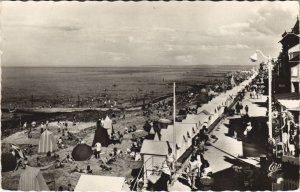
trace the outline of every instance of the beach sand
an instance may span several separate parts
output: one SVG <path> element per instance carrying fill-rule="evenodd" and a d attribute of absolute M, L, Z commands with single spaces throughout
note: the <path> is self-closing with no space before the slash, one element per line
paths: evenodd
<path fill-rule="evenodd" d="M 46 182 L 50 182 L 48 185 L 51 190 L 56 190 L 60 186 L 66 187 L 70 183 L 74 189 L 76 185 L 81 173 L 75 173 L 77 172 L 70 173 L 75 167 L 75 165 L 82 169 L 86 169 L 86 165 L 90 165 L 94 175 L 116 176 L 120 176 L 128 178 L 131 178 L 131 169 L 135 166 L 136 162 L 126 153 L 127 148 L 130 148 L 132 141 L 131 143 L 132 134 L 135 134 L 137 137 L 146 135 L 142 125 L 148 120 L 157 120 L 157 112 L 147 117 L 143 115 L 143 111 L 139 108 L 132 108 L 125 111 L 126 118 L 124 119 L 115 118 L 116 123 L 113 124 L 114 130 L 123 133 L 125 127 L 136 125 L 137 131 L 133 133 L 125 134 L 122 144 L 112 144 L 107 147 L 103 147 L 102 151 L 105 152 L 104 157 L 108 157 L 109 154 L 113 149 L 115 147 L 121 150 L 125 154 L 122 158 L 118 158 L 112 165 L 111 163 L 112 170 L 108 171 L 102 170 L 98 161 L 94 156 L 88 161 L 68 163 L 63 168 L 55 169 L 53 166 L 46 170 L 43 170 L 42 173 L 45 178 Z M 34 145 L 33 150 L 34 155 L 28 157 L 29 160 L 34 166 L 36 162 L 36 157 L 39 156 L 44 159 L 43 166 L 52 162 L 52 159 L 48 159 L 43 155 L 37 155 L 37 149 L 40 133 L 40 127 L 38 127 L 32 131 L 33 138 L 29 139 L 27 138 L 27 134 L 23 131 L 17 132 L 3 139 L 2 151 L 8 152 L 11 145 L 9 144 L 18 144 L 21 148 L 25 148 L 30 144 Z M 96 118 L 94 121 L 86 122 L 79 122 L 73 127 L 72 122 L 68 121 L 68 130 L 73 133 L 77 137 L 82 137 L 87 145 L 92 145 L 94 134 L 96 127 Z M 17 190 L 18 183 L 20 175 L 23 169 L 19 169 L 16 171 L 2 173 L 2 189 Z M 56 152 L 60 157 L 60 159 L 65 158 L 67 154 L 71 154 L 72 150 L 77 145 L 73 142 L 66 141 L 67 147 Z M 57 121 L 49 122 L 49 130 L 54 133 L 54 134 L 57 139 L 62 133 L 58 133 Z M 83 115 L 84 111 L 77 111 L 77 116 Z M 92 112 L 88 112 L 98 114 L 100 111 L 95 110 Z M 128 190 L 128 184 L 123 187 Z"/>

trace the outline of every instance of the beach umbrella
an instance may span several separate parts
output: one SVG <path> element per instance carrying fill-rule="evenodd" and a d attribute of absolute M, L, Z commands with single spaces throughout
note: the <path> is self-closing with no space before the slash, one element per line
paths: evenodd
<path fill-rule="evenodd" d="M 158 121 L 158 125 L 160 129 L 163 128 L 167 128 L 168 125 L 172 123 L 172 121 L 168 119 L 159 119 Z"/>
<path fill-rule="evenodd" d="M 85 144 L 78 144 L 73 150 L 71 154 L 74 160 L 77 161 L 84 161 L 89 160 L 93 153 L 92 148 L 89 146 Z"/>
<path fill-rule="evenodd" d="M 202 93 L 206 93 L 207 91 L 207 89 L 203 88 L 199 91 Z"/>
<path fill-rule="evenodd" d="M 170 123 L 168 124 L 172 123 L 172 121 L 168 119 L 159 119 L 158 122 L 161 123 Z"/>
<path fill-rule="evenodd" d="M 3 153 L 1 156 L 1 162 L 2 172 L 6 172 L 11 171 L 15 169 L 17 165 L 17 160 L 15 156 L 14 156 L 10 153 Z"/>

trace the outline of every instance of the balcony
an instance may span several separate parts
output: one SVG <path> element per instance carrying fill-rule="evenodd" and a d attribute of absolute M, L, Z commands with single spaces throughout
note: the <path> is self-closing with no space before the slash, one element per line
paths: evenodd
<path fill-rule="evenodd" d="M 290 62 L 294 62 L 299 63 L 300 61 L 300 49 L 299 44 L 298 44 L 294 46 L 289 49 L 288 52 L 289 60 Z"/>

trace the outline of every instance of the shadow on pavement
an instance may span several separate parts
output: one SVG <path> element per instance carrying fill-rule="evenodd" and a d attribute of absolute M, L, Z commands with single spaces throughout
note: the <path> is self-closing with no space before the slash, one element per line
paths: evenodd
<path fill-rule="evenodd" d="M 239 177 L 234 170 L 231 167 L 215 173 L 214 173 L 212 177 L 214 178 L 214 182 L 212 186 L 212 190 L 215 191 L 220 191 L 229 190 L 231 191 L 236 190 L 240 190 L 238 191 L 244 190 L 244 187 L 242 178 Z M 241 162 L 239 160 L 231 158 L 227 156 L 224 156 L 224 161 L 228 162 L 234 166 L 240 166 Z"/>
<path fill-rule="evenodd" d="M 263 102 L 254 102 L 252 103 L 258 105 L 256 106 L 267 108 L 268 106 L 266 102 L 265 101 Z"/>

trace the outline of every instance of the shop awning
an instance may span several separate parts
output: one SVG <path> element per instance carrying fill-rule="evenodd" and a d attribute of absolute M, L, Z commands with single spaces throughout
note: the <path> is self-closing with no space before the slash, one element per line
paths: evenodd
<path fill-rule="evenodd" d="M 287 100 L 279 99 L 278 102 L 289 110 L 290 109 L 299 110 L 300 108 L 300 100 Z"/>
<path fill-rule="evenodd" d="M 274 96 L 276 100 L 300 100 L 300 93 L 284 93 L 280 94 L 275 94 Z"/>

